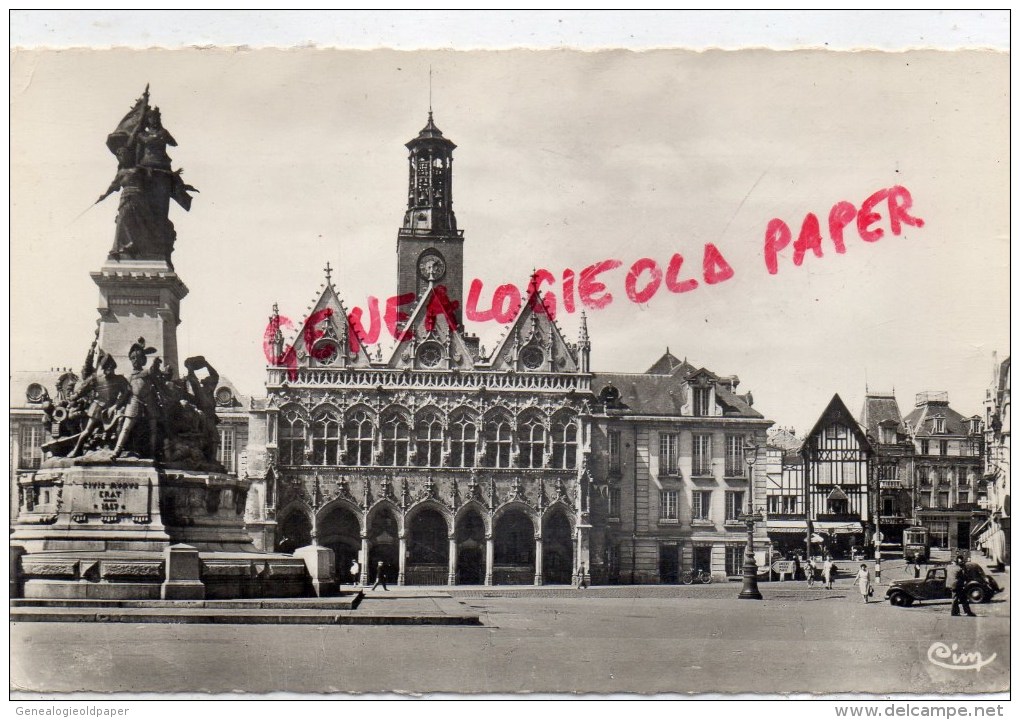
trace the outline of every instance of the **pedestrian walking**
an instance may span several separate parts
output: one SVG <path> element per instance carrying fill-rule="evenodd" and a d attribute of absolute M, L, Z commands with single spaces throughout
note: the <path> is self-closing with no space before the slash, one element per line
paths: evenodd
<path fill-rule="evenodd" d="M 915 557 L 914 564 L 914 579 L 920 579 L 922 567 L 920 557 Z"/>
<path fill-rule="evenodd" d="M 861 594 L 866 604 L 869 603 L 869 599 L 873 592 L 870 574 L 867 565 L 862 563 L 853 583 L 858 586 Z"/>
<path fill-rule="evenodd" d="M 832 590 L 833 573 L 835 567 L 833 562 L 831 556 L 827 556 L 823 564 L 823 576 L 826 587 L 826 589 Z"/>
<path fill-rule="evenodd" d="M 389 591 L 385 580 L 384 565 L 383 561 L 378 561 L 376 571 L 376 578 L 371 590 L 375 590 L 381 583 L 384 590 Z"/>
<path fill-rule="evenodd" d="M 585 566 L 582 561 L 578 570 L 577 578 L 577 582 L 576 589 L 587 589 L 588 583 L 585 570 Z"/>
<path fill-rule="evenodd" d="M 353 559 L 349 570 L 351 577 L 352 585 L 357 585 L 358 583 L 360 571 L 360 566 L 357 559 Z"/>
<path fill-rule="evenodd" d="M 806 571 L 807 575 L 807 583 L 809 587 L 813 587 L 815 583 L 816 565 L 816 560 L 812 557 L 808 558 Z"/>
<path fill-rule="evenodd" d="M 955 565 L 948 567 L 947 578 L 947 585 L 952 591 L 953 597 L 951 616 L 959 616 L 961 606 L 965 615 L 973 617 L 977 616 L 971 610 L 966 590 L 968 575 L 965 565 L 965 558 L 961 555 L 957 555 Z"/>

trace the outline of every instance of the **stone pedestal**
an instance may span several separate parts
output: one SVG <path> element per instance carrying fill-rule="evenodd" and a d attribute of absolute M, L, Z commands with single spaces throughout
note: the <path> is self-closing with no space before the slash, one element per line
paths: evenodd
<path fill-rule="evenodd" d="M 303 561 L 314 594 L 319 597 L 336 595 L 338 591 L 338 583 L 335 574 L 335 555 L 331 549 L 316 545 L 301 547 L 294 551 L 294 557 Z"/>
<path fill-rule="evenodd" d="M 45 461 L 54 466 L 18 474 L 18 511 L 11 540 L 26 552 L 20 557 L 20 585 L 24 598 L 131 599 L 223 599 L 269 597 L 299 597 L 307 594 L 305 561 L 288 555 L 258 552 L 244 528 L 247 481 L 223 473 L 160 467 L 147 460 L 120 460 L 115 464 L 63 459 Z M 12 549 L 12 571 L 16 554 Z"/>
<path fill-rule="evenodd" d="M 178 543 L 167 548 L 164 553 L 166 578 L 161 587 L 160 598 L 166 600 L 198 600 L 205 599 L 205 587 L 201 580 L 201 563 L 198 550 L 194 547 Z"/>
<path fill-rule="evenodd" d="M 164 364 L 178 370 L 178 354 L 176 330 L 180 322 L 180 301 L 188 294 L 188 289 L 169 265 L 163 260 L 108 260 L 99 271 L 90 274 L 100 291 L 99 313 L 100 321 L 99 347 L 114 357 L 118 364 L 119 372 L 126 373 L 130 371 L 130 363 L 127 357 L 128 348 L 140 337 L 144 337 L 149 345 L 155 347 Z"/>

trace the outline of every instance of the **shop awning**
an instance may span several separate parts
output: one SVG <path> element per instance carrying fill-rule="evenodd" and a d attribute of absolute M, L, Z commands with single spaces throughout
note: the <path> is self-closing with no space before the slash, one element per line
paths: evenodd
<path fill-rule="evenodd" d="M 971 536 L 974 537 L 980 536 L 989 526 L 991 521 L 988 517 L 984 521 L 974 528 L 971 532 Z"/>
<path fill-rule="evenodd" d="M 813 525 L 814 531 L 820 531 L 831 532 L 837 534 L 863 534 L 863 528 L 860 522 L 817 521 L 814 521 Z"/>
<path fill-rule="evenodd" d="M 804 536 L 807 532 L 807 520 L 768 520 L 766 524 L 766 529 L 769 534 L 794 534 Z"/>

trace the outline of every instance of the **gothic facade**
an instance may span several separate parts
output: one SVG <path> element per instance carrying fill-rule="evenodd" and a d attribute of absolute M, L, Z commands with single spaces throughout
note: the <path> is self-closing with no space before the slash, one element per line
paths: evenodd
<path fill-rule="evenodd" d="M 747 530 L 736 518 L 746 505 L 761 506 L 741 456 L 744 444 L 763 440 L 769 422 L 735 391 L 737 380 L 665 358 L 643 375 L 593 374 L 590 365 L 591 344 L 582 313 L 578 341 L 569 343 L 537 290 L 530 288 L 493 352 L 487 354 L 462 324 L 464 234 L 453 212 L 453 145 L 436 126 L 430 113 L 427 125 L 409 144 L 408 206 L 397 239 L 397 301 L 408 306 L 407 319 L 397 327 L 397 345 L 387 356 L 367 350 L 357 318 L 349 315 L 327 267 L 326 278 L 296 336 L 287 344 L 274 311 L 273 364 L 267 369 L 266 396 L 252 401 L 247 473 L 252 481 L 249 527 L 262 549 L 288 551 L 313 542 L 332 548 L 340 576 L 351 582 L 350 567 L 357 560 L 361 582 L 373 581 L 380 561 L 387 579 L 403 584 L 539 584 L 576 582 L 581 571 L 596 582 L 676 582 L 679 570 L 696 565 L 719 576 L 735 574 Z M 620 460 L 624 453 L 638 453 L 634 462 Z M 626 394 L 640 383 L 640 397 Z"/>

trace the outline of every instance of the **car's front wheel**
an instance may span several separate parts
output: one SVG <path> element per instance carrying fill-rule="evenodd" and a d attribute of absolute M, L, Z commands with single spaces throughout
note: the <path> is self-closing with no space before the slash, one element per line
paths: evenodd
<path fill-rule="evenodd" d="M 912 602 L 912 598 L 902 592 L 898 591 L 893 593 L 888 597 L 891 605 L 899 607 L 908 607 Z"/>
<path fill-rule="evenodd" d="M 984 603 L 988 598 L 988 594 L 984 587 L 977 585 L 972 585 L 967 591 L 968 600 L 972 603 Z"/>

